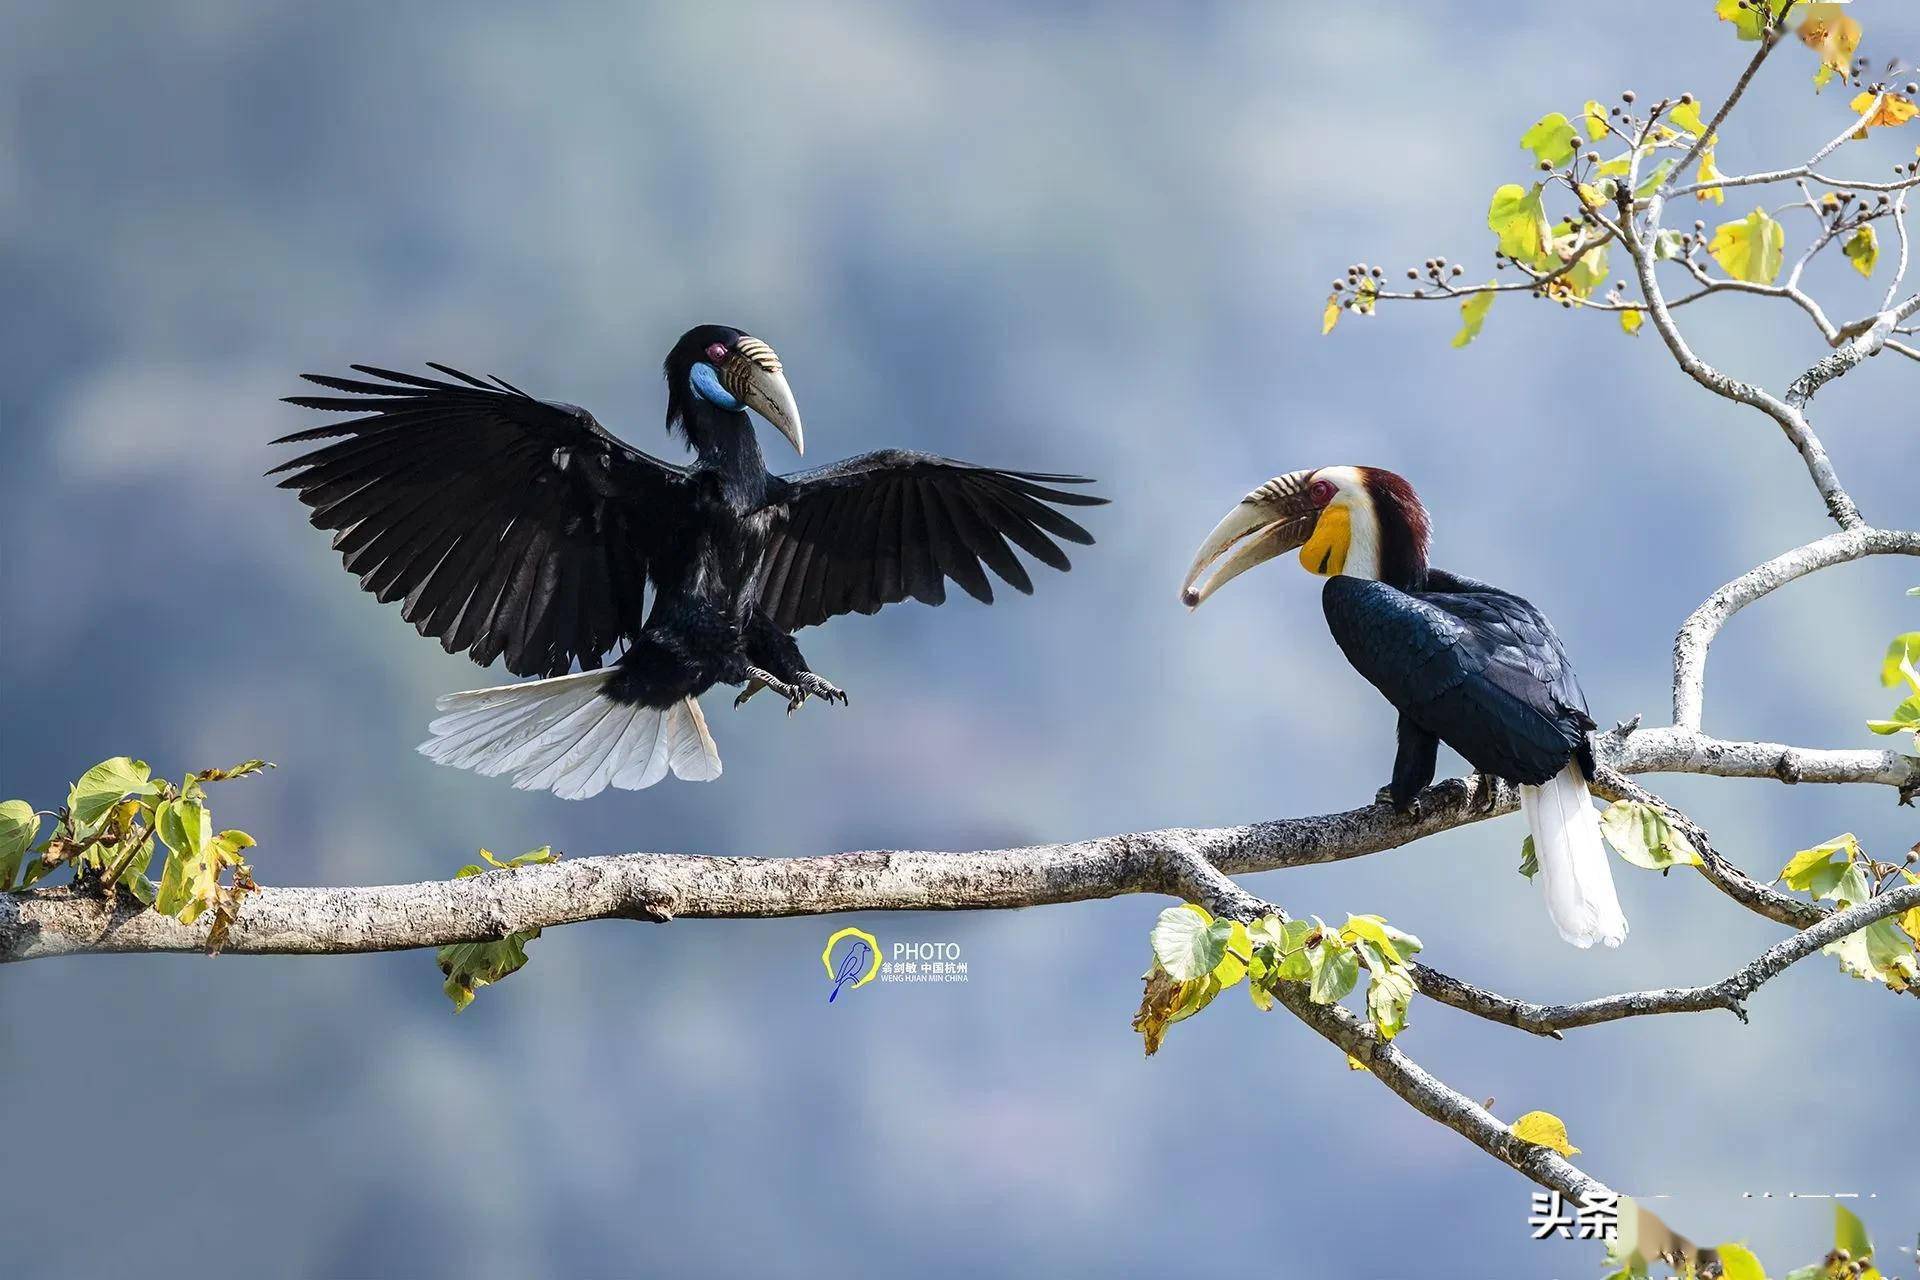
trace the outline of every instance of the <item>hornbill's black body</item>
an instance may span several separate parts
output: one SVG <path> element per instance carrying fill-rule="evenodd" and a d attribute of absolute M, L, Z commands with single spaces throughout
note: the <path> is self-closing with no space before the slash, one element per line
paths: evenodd
<path fill-rule="evenodd" d="M 555 786 L 581 763 L 550 751 L 566 734 L 544 726 L 545 744 L 497 740 L 494 755 L 473 759 L 473 723 L 513 712 L 520 737 L 565 709 L 575 731 L 604 703 L 685 711 L 686 719 L 653 732 L 702 738 L 711 773 L 682 772 L 676 746 L 672 766 L 682 776 L 713 776 L 719 766 L 697 706 L 686 703 L 717 683 L 773 686 L 795 707 L 808 696 L 845 701 L 844 693 L 810 671 L 790 632 L 846 612 L 870 613 L 908 597 L 941 604 L 947 577 L 984 602 L 993 597 L 986 569 L 1025 593 L 1032 580 L 1008 543 L 1063 571 L 1070 565 L 1057 540 L 1090 545 L 1092 536 L 1054 507 L 1104 501 L 1053 486 L 1083 483 L 1081 477 L 996 470 L 919 453 L 885 450 L 786 477 L 768 473 L 746 408 L 753 407 L 801 447 L 800 422 L 778 360 L 766 345 L 734 328 L 706 325 L 687 332 L 667 357 L 668 421 L 695 453 L 691 465 L 674 465 L 623 443 L 584 410 L 434 365 L 445 379 L 353 366 L 367 378 L 305 377 L 339 395 L 289 397 L 295 405 L 364 416 L 284 437 L 281 444 L 340 438 L 281 467 L 318 527 L 333 530 L 345 563 L 382 602 L 398 600 L 416 629 L 485 666 L 500 657 L 513 674 L 550 678 L 598 670 L 609 650 L 624 649 L 611 671 L 577 687 L 529 685 L 480 692 L 440 726 L 464 719 L 465 742 L 433 755 L 490 772 L 516 772 L 517 785 Z M 649 785 L 647 768 L 622 776 L 611 760 L 598 779 L 586 774 L 555 789 L 589 795 L 603 785 Z M 592 707 L 527 709 L 561 692 Z"/>
<path fill-rule="evenodd" d="M 1428 516 L 1405 479 L 1377 468 L 1335 467 L 1284 475 L 1257 488 L 1223 519 L 1197 555 L 1181 595 L 1194 608 L 1227 580 L 1284 551 L 1299 548 L 1303 567 L 1326 578 L 1321 597 L 1329 630 L 1349 661 L 1400 712 L 1393 778 L 1380 794 L 1402 812 L 1410 811 L 1435 774 L 1438 745 L 1445 741 L 1483 775 L 1520 784 L 1552 915 L 1562 934 L 1577 945 L 1618 944 L 1626 934 L 1586 784 L 1596 767 L 1589 736 L 1595 725 L 1562 643 L 1541 611 L 1515 594 L 1428 565 Z M 1221 566 L 1202 583 L 1202 573 L 1218 560 Z"/>
<path fill-rule="evenodd" d="M 1587 734 L 1595 727 L 1570 662 L 1551 624 L 1531 603 L 1512 593 L 1430 567 L 1419 579 L 1400 585 L 1340 575 L 1327 578 L 1321 596 L 1330 632 L 1351 664 L 1399 710 L 1399 749 L 1388 794 L 1397 808 L 1407 809 L 1435 776 L 1437 747 L 1444 741 L 1484 775 L 1535 785 L 1545 784 L 1574 759 L 1589 777 L 1594 764 Z"/>

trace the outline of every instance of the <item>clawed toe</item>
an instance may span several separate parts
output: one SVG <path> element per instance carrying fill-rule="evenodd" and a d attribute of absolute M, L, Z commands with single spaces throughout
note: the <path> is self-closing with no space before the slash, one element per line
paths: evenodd
<path fill-rule="evenodd" d="M 1421 803 L 1417 793 L 1403 801 L 1395 796 L 1393 785 L 1389 784 L 1380 788 L 1376 793 L 1375 804 L 1387 804 L 1394 809 L 1397 814 L 1407 817 L 1418 817 L 1421 811 Z"/>
<path fill-rule="evenodd" d="M 1468 807 L 1471 812 L 1482 815 L 1491 813 L 1496 805 L 1499 789 L 1499 780 L 1494 777 L 1475 772 L 1468 783 Z"/>

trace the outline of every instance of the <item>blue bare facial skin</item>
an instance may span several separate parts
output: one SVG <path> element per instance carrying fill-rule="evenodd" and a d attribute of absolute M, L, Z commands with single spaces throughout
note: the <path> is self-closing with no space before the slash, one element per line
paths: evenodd
<path fill-rule="evenodd" d="M 743 407 L 741 402 L 722 385 L 717 372 L 711 364 L 700 362 L 694 364 L 690 372 L 690 381 L 696 393 L 702 398 L 720 408 L 730 411 L 738 411 Z"/>

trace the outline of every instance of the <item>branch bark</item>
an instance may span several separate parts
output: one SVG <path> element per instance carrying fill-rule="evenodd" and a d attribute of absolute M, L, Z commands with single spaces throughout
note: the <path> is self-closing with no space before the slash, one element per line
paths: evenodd
<path fill-rule="evenodd" d="M 1709 648 L 1723 626 L 1735 613 L 1783 586 L 1820 569 L 1876 555 L 1895 554 L 1920 556 L 1920 533 L 1860 527 L 1833 534 L 1780 555 L 1726 583 L 1690 614 L 1678 633 L 1674 645 L 1673 722 L 1678 728 L 1698 730 L 1702 724 L 1706 665 Z"/>
<path fill-rule="evenodd" d="M 223 950 L 230 954 L 335 954 L 430 947 L 597 919 L 754 918 L 864 911 L 1008 909 L 1143 893 L 1181 893 L 1191 884 L 1185 859 L 1197 854 L 1227 876 L 1346 860 L 1394 848 L 1514 809 L 1513 789 L 1501 786 L 1485 809 L 1473 802 L 1469 783 L 1451 778 L 1423 792 L 1418 815 L 1404 818 L 1385 805 L 1223 828 L 1175 828 L 1070 842 L 974 852 L 870 851 L 788 859 L 649 853 L 596 856 L 455 880 L 372 887 L 265 888 L 245 899 Z M 1878 783 L 1907 793 L 1920 786 L 1920 759 L 1891 752 L 1822 750 L 1771 743 L 1726 741 L 1682 729 L 1662 728 L 1601 737 L 1598 748 L 1609 767 L 1623 774 L 1679 772 L 1831 783 Z M 205 951 L 209 924 L 187 925 L 139 906 L 58 887 L 0 896 L 0 963 L 79 953 Z"/>

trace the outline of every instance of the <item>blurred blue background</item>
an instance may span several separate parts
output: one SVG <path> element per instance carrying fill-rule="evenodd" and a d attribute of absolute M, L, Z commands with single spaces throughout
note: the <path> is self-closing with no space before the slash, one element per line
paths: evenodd
<path fill-rule="evenodd" d="M 1522 590 L 1557 620 L 1600 718 L 1665 717 L 1671 633 L 1728 576 L 1828 529 L 1799 461 L 1768 422 L 1693 389 L 1649 333 L 1505 296 L 1473 348 L 1452 351 L 1453 306 L 1404 306 L 1318 334 L 1327 282 L 1357 257 L 1398 268 L 1437 253 L 1487 269 L 1487 193 L 1529 172 L 1515 139 L 1539 115 L 1619 92 L 1723 94 L 1748 55 L 1704 1 L 1637 0 L 1595 23 L 1552 9 L 1402 1 L 1344 5 L 426 4 L 0 3 L 0 575 L 5 596 L 0 792 L 52 805 L 88 763 L 128 751 L 171 773 L 265 755 L 279 772 L 216 793 L 218 819 L 254 831 L 263 883 L 376 883 L 448 876 L 479 847 L 794 854 L 865 848 L 968 848 L 1348 808 L 1386 781 L 1394 717 L 1327 641 L 1312 581 L 1284 566 L 1247 578 L 1190 618 L 1174 598 L 1192 549 L 1232 500 L 1280 470 L 1361 461 L 1407 473 L 1436 514 L 1438 563 Z M 1404 1106 L 1299 1026 L 1234 999 L 1176 1030 L 1151 1062 L 1128 1027 L 1158 900 L 1142 898 L 1009 914 L 567 927 L 533 943 L 531 967 L 453 1017 L 428 953 L 323 960 L 167 957 L 46 961 L 0 974 L 0 1164 L 15 1197 L 0 1237 L 9 1274 L 1058 1274 L 1252 1265 L 1287 1274 L 1589 1276 L 1599 1250 L 1527 1240 L 1528 1184 Z M 887 444 L 1096 476 L 1115 503 L 1088 520 L 1101 541 L 1027 597 L 846 619 L 803 637 L 814 666 L 855 694 L 848 710 L 707 701 L 726 777 L 572 804 L 432 765 L 414 753 L 436 693 L 488 681 L 363 595 L 293 500 L 260 477 L 307 416 L 277 403 L 301 371 L 444 360 L 587 406 L 632 442 L 663 454 L 661 354 L 698 321 L 741 324 L 782 353 L 820 461 Z M 1703 1239 L 1747 1237 L 1779 1273 L 1824 1249 L 1831 1210 L 1786 1193 L 1850 1191 L 1885 1244 L 1913 1230 L 1912 1009 L 1814 959 L 1763 991 L 1751 1027 L 1704 1015 L 1601 1027 L 1549 1044 L 1419 1004 L 1405 1045 L 1431 1069 L 1508 1117 L 1539 1106 L 1564 1115 L 1589 1167 Z M 1523 828 L 1514 817 L 1373 858 L 1249 882 L 1297 912 L 1377 911 L 1424 937 L 1435 965 L 1515 994 L 1566 998 L 1717 978 L 1780 936 L 1691 876 L 1619 872 L 1634 937 L 1620 953 L 1582 955 L 1559 943 L 1516 863 Z M 1740 616 L 1714 651 L 1707 723 L 1723 734 L 1866 746 L 1885 641 L 1917 621 L 1914 565 L 1876 562 L 1822 574 Z M 1753 873 L 1843 829 L 1895 857 L 1917 834 L 1886 791 L 1662 779 Z M 1910 527 L 1917 369 L 1889 356 L 1822 393 L 1817 419 L 1870 519 Z M 1719 152 L 1729 172 L 1793 163 L 1844 125 L 1846 91 L 1810 94 L 1811 54 L 1785 48 Z M 962 945 L 972 981 L 939 989 L 873 986 L 827 1006 L 818 949 L 839 924 Z M 1703 352 L 1778 389 L 1822 350 L 1802 316 L 1780 305 L 1728 299 L 1685 313 Z M 1857 5 L 1871 56 L 1920 55 L 1920 14 L 1883 0 Z M 1831 168 L 1877 176 L 1920 139 L 1887 132 Z M 1879 296 L 1835 259 L 1815 280 L 1842 315 Z"/>

